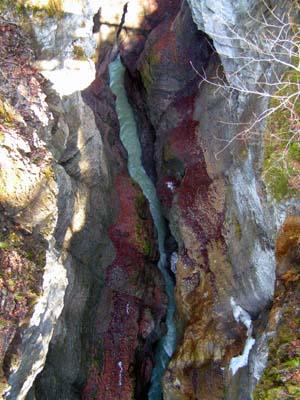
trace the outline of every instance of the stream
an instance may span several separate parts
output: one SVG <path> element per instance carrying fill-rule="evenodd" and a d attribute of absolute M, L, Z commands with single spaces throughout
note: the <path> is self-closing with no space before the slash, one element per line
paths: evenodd
<path fill-rule="evenodd" d="M 160 340 L 156 351 L 155 360 L 155 366 L 152 372 L 151 384 L 148 396 L 148 400 L 158 400 L 162 399 L 162 392 L 161 381 L 163 374 L 174 351 L 176 342 L 176 330 L 173 318 L 175 310 L 174 285 L 170 276 L 167 270 L 167 260 L 164 245 L 166 234 L 166 229 L 165 220 L 163 216 L 160 202 L 157 196 L 156 189 L 153 183 L 143 168 L 141 160 L 141 147 L 138 136 L 134 115 L 128 100 L 124 85 L 124 75 L 125 69 L 119 57 L 111 63 L 109 68 L 110 74 L 110 84 L 112 92 L 116 95 L 116 108 L 120 125 L 120 137 L 122 142 L 128 153 L 128 168 L 130 175 L 139 186 L 148 200 L 150 205 L 150 210 L 157 232 L 160 257 L 158 267 L 162 273 L 164 278 L 168 300 L 168 305 L 166 321 L 167 329 L 167 334 Z"/>

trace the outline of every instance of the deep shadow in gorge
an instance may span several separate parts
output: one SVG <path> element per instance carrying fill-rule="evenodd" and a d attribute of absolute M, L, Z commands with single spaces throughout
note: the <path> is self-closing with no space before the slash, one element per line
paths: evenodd
<path fill-rule="evenodd" d="M 117 233 L 118 237 L 113 237 L 111 220 L 122 222 L 118 219 L 121 191 L 116 198 L 113 191 L 107 192 L 101 204 L 114 204 L 104 216 L 99 208 L 93 209 L 101 195 L 101 176 L 94 181 L 89 179 L 86 204 L 84 229 L 73 234 L 68 250 L 73 258 L 69 279 L 74 282 L 69 286 L 66 296 L 66 305 L 48 354 L 46 366 L 36 381 L 34 390 L 37 398 L 59 398 L 65 396 L 72 398 L 89 398 L 94 395 L 102 399 L 116 398 L 123 366 L 118 359 L 122 356 L 129 357 L 127 374 L 129 383 L 122 395 L 124 399 L 134 390 L 136 399 L 144 399 L 147 394 L 154 358 L 155 343 L 164 332 L 164 294 L 147 294 L 153 285 L 159 288 L 162 284 L 155 266 L 157 259 L 155 250 L 142 261 L 130 252 L 118 252 L 118 246 L 126 247 L 126 237 L 131 233 Z M 82 94 L 83 101 L 93 110 L 97 126 L 102 137 L 103 146 L 108 162 L 108 175 L 116 188 L 119 175 L 122 175 L 120 185 L 124 179 L 126 155 L 118 137 L 118 125 L 114 107 L 114 101 L 108 85 L 108 75 L 107 68 L 110 61 L 112 44 L 109 40 L 100 45 L 96 80 Z M 128 72 L 126 82 L 130 100 L 136 111 L 143 152 L 143 164 L 151 177 L 155 182 L 157 165 L 154 152 L 155 132 L 148 116 L 141 120 L 140 115 L 147 115 L 144 86 L 140 73 L 136 72 L 131 77 Z M 178 37 L 180 45 L 189 40 L 189 34 L 193 38 L 190 49 L 195 48 L 192 59 L 197 66 L 202 67 L 197 62 L 205 53 L 205 58 L 209 57 L 209 47 L 205 37 L 197 30 L 191 19 L 188 9 L 184 7 L 182 20 L 188 19 L 189 29 L 183 38 Z M 78 140 L 75 129 L 62 159 L 62 166 L 74 181 L 75 188 L 82 179 L 79 166 L 81 158 L 80 151 L 74 147 Z M 186 77 L 187 83 L 183 82 L 180 89 L 158 94 L 163 100 L 167 97 L 167 107 L 178 97 L 185 96 L 197 90 L 198 78 L 189 66 L 189 72 Z M 161 23 L 164 30 L 173 21 L 179 8 L 172 7 L 172 13 L 160 13 L 147 17 L 148 33 Z M 144 34 L 137 47 L 135 37 L 131 38 L 133 46 L 128 43 L 129 51 L 121 47 L 121 55 L 130 62 L 142 52 L 146 38 Z M 131 326 L 114 316 L 115 311 L 119 314 L 125 300 L 126 308 L 129 303 L 137 313 Z M 134 278 L 136 289 L 131 288 L 125 277 L 130 267 L 130 257 L 139 269 L 144 262 L 149 265 Z M 130 296 L 135 290 L 142 291 L 146 289 L 144 303 L 134 301 L 130 304 Z M 146 340 L 137 325 L 146 326 L 155 322 L 155 328 Z M 133 329 L 133 342 L 124 344 L 122 337 L 129 336 Z M 147 206 L 138 203 L 138 213 L 142 209 L 147 221 Z M 68 221 L 61 222 L 65 229 L 73 216 L 68 214 Z M 67 209 L 70 214 L 72 205 L 66 203 L 61 209 Z M 199 39 L 204 45 L 204 49 L 196 50 Z M 60 226 L 60 243 L 65 234 Z M 124 276 L 120 262 L 124 264 L 127 271 Z M 114 266 L 111 275 L 106 270 L 110 265 Z M 188 68 L 186 63 L 176 76 Z M 177 22 L 179 32 L 181 19 L 179 15 Z M 110 238 L 117 247 L 113 249 Z M 141 33 L 133 30 L 130 35 Z M 108 238 L 106 230 L 111 232 Z M 125 234 L 125 243 L 121 238 Z M 60 368 L 54 367 L 59 362 Z M 61 335 L 62 328 L 66 333 Z M 115 383 L 113 376 L 118 377 Z M 138 382 L 130 388 L 134 381 Z M 149 20 L 152 24 L 149 30 Z M 133 352 L 134 357 L 128 355 Z M 90 164 L 91 170 L 95 167 Z"/>
<path fill-rule="evenodd" d="M 34 387 L 29 395 L 38 398 L 80 398 L 82 387 L 86 379 L 86 370 L 89 362 L 87 338 L 91 337 L 91 327 L 88 319 L 90 302 L 100 291 L 103 278 L 101 269 L 97 265 L 107 265 L 113 258 L 113 249 L 107 235 L 107 230 L 113 216 L 110 209 L 106 209 L 100 207 L 110 201 L 111 192 L 104 192 L 100 185 L 108 187 L 107 177 L 99 175 L 95 158 L 101 154 L 100 142 L 90 125 L 90 131 L 82 129 L 82 116 L 77 105 L 83 103 L 79 92 L 68 99 L 64 108 L 70 107 L 67 114 L 71 133 L 67 147 L 61 158 L 61 164 L 69 177 L 71 184 L 66 181 L 61 184 L 58 199 L 60 212 L 59 217 L 59 224 L 56 234 L 57 250 L 66 252 L 65 258 L 68 274 L 69 283 L 65 297 L 65 307 L 56 328 L 49 350 L 45 367 L 36 380 Z M 84 172 L 79 164 L 84 163 Z M 77 147 L 81 141 L 81 149 Z M 81 228 L 75 226 L 81 223 Z M 83 136 L 79 142 L 79 135 Z"/>
<path fill-rule="evenodd" d="M 73 181 L 71 192 L 75 194 L 75 203 L 85 199 L 81 217 L 85 221 L 82 230 L 73 233 L 66 250 L 72 258 L 69 264 L 69 285 L 65 299 L 65 307 L 49 349 L 45 367 L 27 398 L 72 399 L 98 397 L 102 399 L 128 398 L 136 391 L 136 398 L 143 398 L 147 392 L 153 363 L 153 345 L 163 333 L 166 302 L 162 279 L 156 268 L 157 254 L 152 223 L 149 216 L 148 206 L 141 193 L 128 177 L 126 167 L 126 155 L 118 137 L 119 128 L 114 108 L 114 100 L 109 88 L 107 71 L 112 43 L 102 43 L 95 82 L 81 94 L 85 102 L 94 112 L 95 120 L 102 137 L 99 148 L 99 140 L 86 132 L 88 139 L 81 150 L 77 149 L 79 127 L 71 119 L 69 123 L 71 132 L 65 153 L 61 159 L 62 166 Z M 61 204 L 60 226 L 57 241 L 62 246 L 68 225 L 74 216 L 74 204 Z M 81 162 L 88 163 L 83 167 L 92 174 L 85 177 L 81 174 Z M 138 371 L 140 385 L 135 386 L 134 371 Z M 99 173 L 96 160 L 97 152 L 102 159 Z M 62 197 L 65 202 L 66 186 L 62 185 Z M 102 173 L 107 175 L 104 187 Z M 76 119 L 76 106 L 71 117 Z M 87 149 L 84 159 L 81 153 Z M 89 150 L 93 155 L 89 160 Z"/>

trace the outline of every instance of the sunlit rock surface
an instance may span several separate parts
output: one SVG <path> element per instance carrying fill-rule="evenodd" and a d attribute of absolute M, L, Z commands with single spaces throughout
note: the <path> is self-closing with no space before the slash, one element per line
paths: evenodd
<path fill-rule="evenodd" d="M 37 201 L 23 213 L 27 228 L 47 217 L 48 222 L 47 239 L 51 240 L 48 269 L 38 271 L 39 285 L 44 281 L 44 295 L 33 310 L 32 325 L 19 340 L 22 348 L 21 363 L 16 365 L 13 353 L 5 355 L 7 347 L 14 337 L 14 330 L 5 329 L 7 337 L 1 346 L 5 358 L 5 372 L 11 386 L 6 398 L 73 398 L 97 396 L 102 399 L 115 399 L 120 393 L 128 399 L 135 395 L 146 396 L 154 360 L 153 345 L 165 331 L 163 320 L 166 310 L 166 297 L 162 278 L 156 266 L 157 261 L 156 238 L 147 202 L 127 173 L 126 154 L 118 138 L 119 129 L 113 96 L 108 85 L 108 55 L 99 66 L 98 79 L 82 93 L 75 91 L 88 85 L 80 86 L 70 71 L 66 73 L 63 84 L 70 85 L 68 90 L 60 86 L 59 95 L 69 94 L 61 100 L 49 83 L 44 82 L 40 101 L 45 132 L 36 134 L 36 141 L 44 140 L 40 154 L 45 169 L 51 163 L 44 176 L 42 168 L 27 166 L 24 155 L 32 151 L 26 142 L 5 135 L 3 148 L 5 165 L 10 168 L 15 161 L 16 167 L 3 170 L 3 185 L 6 191 L 0 192 L 6 207 L 15 207 L 30 203 L 32 197 Z M 36 64 L 46 76 L 44 65 L 56 68 L 58 59 L 68 61 L 68 43 L 74 40 L 72 24 L 82 24 L 77 19 L 64 14 L 59 17 L 46 15 L 44 26 L 37 24 L 35 35 L 38 60 Z M 44 203 L 40 203 L 33 189 L 42 179 L 51 181 L 37 193 Z M 56 90 L 60 84 L 53 74 L 48 76 Z M 24 20 L 31 15 L 36 22 L 37 15 L 28 9 Z M 10 148 L 15 152 L 16 156 L 5 157 Z M 2 265 L 7 269 L 6 248 Z M 55 31 L 53 41 L 49 35 L 49 28 Z M 46 198 L 51 209 L 44 211 Z M 84 77 L 85 71 L 81 68 L 79 76 Z M 50 40 L 48 48 L 43 38 Z M 8 198 L 13 202 L 11 206 L 6 202 Z M 123 318 L 119 309 L 123 308 Z M 69 30 L 65 31 L 69 22 Z"/>
<path fill-rule="evenodd" d="M 30 64 L 32 60 L 32 52 L 23 32 L 15 25 L 1 21 L 1 58 L 3 63 L 2 72 L 7 78 L 1 82 L 1 141 L 0 145 L 1 161 L 0 181 L 1 225 L 1 247 L 0 251 L 1 267 L 1 338 L 0 349 L 1 371 L 1 393 L 6 386 L 8 376 L 13 373 L 8 383 L 16 382 L 16 387 L 9 391 L 9 398 L 16 398 L 19 392 L 24 398 L 34 379 L 43 366 L 55 324 L 62 310 L 64 294 L 67 283 L 65 267 L 61 263 L 54 249 L 53 235 L 58 217 L 57 198 L 58 188 L 52 163 L 53 159 L 46 145 L 53 123 L 53 118 L 46 101 L 42 77 Z M 52 301 L 55 305 L 51 311 L 46 305 Z"/>
<path fill-rule="evenodd" d="M 272 66 L 269 62 L 263 63 L 260 60 L 264 55 L 263 51 L 257 50 L 265 47 L 267 55 L 268 44 L 264 36 L 264 28 L 265 24 L 270 24 L 270 30 L 272 25 L 277 26 L 281 26 L 280 18 L 292 3 L 290 1 L 280 4 L 275 0 L 264 2 L 253 0 L 234 1 L 232 0 L 214 0 L 213 2 L 208 0 L 187 0 L 192 11 L 193 18 L 199 29 L 207 34 L 213 41 L 214 46 L 222 62 L 228 82 L 234 86 L 244 86 L 255 90 L 256 82 L 262 79 L 263 74 L 268 72 Z M 274 6 L 279 17 L 275 18 L 273 12 Z M 279 32 L 276 27 L 275 32 Z M 265 57 L 267 62 L 269 57 Z"/>
<path fill-rule="evenodd" d="M 85 1 L 83 0 L 75 1 L 63 0 L 59 1 L 37 0 L 25 0 L 24 16 L 22 23 L 26 29 L 34 38 L 36 58 L 35 64 L 44 76 L 52 82 L 54 88 L 61 96 L 65 95 L 69 95 L 74 92 L 85 88 L 93 81 L 95 74 L 95 69 L 94 62 L 96 58 L 97 34 L 93 33 L 93 17 L 97 12 L 99 8 L 98 2 L 94 0 Z"/>

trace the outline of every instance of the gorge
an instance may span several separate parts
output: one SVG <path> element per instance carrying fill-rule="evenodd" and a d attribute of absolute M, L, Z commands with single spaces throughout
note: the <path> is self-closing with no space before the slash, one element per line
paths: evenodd
<path fill-rule="evenodd" d="M 173 319 L 175 310 L 174 287 L 172 280 L 167 271 L 167 260 L 165 250 L 166 229 L 160 203 L 157 197 L 155 186 L 147 175 L 141 163 L 141 150 L 134 118 L 132 111 L 128 102 L 124 85 L 124 68 L 119 58 L 110 64 L 110 85 L 113 92 L 116 96 L 116 108 L 120 125 L 120 137 L 123 144 L 128 153 L 128 169 L 131 177 L 138 183 L 149 203 L 150 212 L 157 232 L 158 248 L 160 256 L 158 266 L 164 276 L 165 290 L 168 297 L 168 307 L 166 315 L 166 324 L 167 332 L 160 340 L 156 354 L 155 366 L 152 372 L 151 387 L 149 394 L 149 399 L 159 399 L 161 396 L 161 388 L 160 383 L 163 374 L 174 351 L 176 343 L 176 330 Z"/>
<path fill-rule="evenodd" d="M 1 392 L 6 400 L 71 400 L 80 399 L 117 400 L 286 400 L 300 398 L 300 324 L 299 305 L 300 259 L 299 104 L 299 65 L 295 55 L 299 46 L 299 2 L 209 0 L 113 0 L 20 0 L 14 4 L 4 1 L 0 4 L 1 75 L 0 90 L 0 290 L 0 328 Z M 293 108 L 277 107 L 279 99 Z"/>

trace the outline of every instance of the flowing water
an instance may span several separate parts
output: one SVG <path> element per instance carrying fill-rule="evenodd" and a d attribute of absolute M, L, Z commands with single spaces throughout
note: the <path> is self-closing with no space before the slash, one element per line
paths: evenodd
<path fill-rule="evenodd" d="M 160 400 L 162 396 L 161 379 L 163 374 L 174 351 L 176 342 L 176 331 L 173 318 L 175 310 L 174 287 L 172 280 L 166 268 L 166 255 L 164 245 L 166 234 L 166 227 L 165 222 L 154 184 L 146 173 L 142 165 L 141 158 L 141 146 L 138 138 L 136 125 L 133 113 L 128 101 L 124 85 L 124 75 L 125 69 L 118 57 L 115 61 L 110 64 L 110 85 L 113 92 L 116 96 L 116 106 L 120 127 L 120 137 L 122 142 L 128 153 L 128 169 L 131 176 L 134 180 L 141 188 L 150 205 L 150 210 L 158 235 L 158 240 L 160 256 L 158 266 L 164 277 L 168 299 L 168 306 L 166 322 L 167 326 L 167 334 L 160 340 L 156 354 L 156 359 L 155 366 L 152 373 L 151 384 L 148 397 L 149 400 Z"/>

